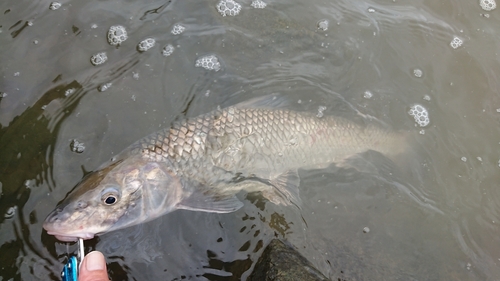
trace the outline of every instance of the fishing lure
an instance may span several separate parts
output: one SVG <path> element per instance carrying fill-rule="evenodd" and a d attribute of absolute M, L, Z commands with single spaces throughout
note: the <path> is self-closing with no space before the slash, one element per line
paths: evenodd
<path fill-rule="evenodd" d="M 63 281 L 78 281 L 78 272 L 82 263 L 84 255 L 84 248 L 83 239 L 79 237 L 78 244 L 78 252 L 77 256 L 71 256 L 61 272 L 62 280 Z"/>

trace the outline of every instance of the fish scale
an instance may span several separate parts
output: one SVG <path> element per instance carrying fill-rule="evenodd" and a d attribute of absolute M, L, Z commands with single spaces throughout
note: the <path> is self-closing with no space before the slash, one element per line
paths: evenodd
<path fill-rule="evenodd" d="M 330 116 L 318 117 L 312 113 L 291 111 L 284 109 L 274 110 L 270 109 L 229 107 L 202 116 L 174 123 L 172 127 L 158 132 L 141 140 L 139 144 L 143 157 L 155 161 L 165 161 L 171 163 L 176 173 L 181 174 L 195 166 L 206 167 L 212 165 L 233 173 L 251 174 L 262 177 L 269 177 L 271 169 L 274 175 L 290 169 L 305 168 L 322 166 L 341 161 L 350 156 L 369 150 L 374 150 L 390 155 L 402 153 L 404 149 L 404 134 L 396 132 L 370 124 L 363 126 L 340 117 Z M 207 163 L 193 164 L 195 160 Z M 211 179 L 203 179 L 205 183 Z"/>

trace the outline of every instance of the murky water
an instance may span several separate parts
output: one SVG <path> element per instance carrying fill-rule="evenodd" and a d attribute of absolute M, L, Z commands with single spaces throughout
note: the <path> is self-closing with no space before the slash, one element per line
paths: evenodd
<path fill-rule="evenodd" d="M 483 10 L 480 1 L 265 1 L 265 8 L 254 8 L 249 0 L 239 2 L 241 11 L 218 12 L 218 1 L 61 1 L 59 9 L 48 1 L 3 1 L 0 5 L 0 188 L 0 275 L 2 280 L 59 280 L 59 273 L 68 255 L 75 252 L 76 246 L 58 242 L 42 230 L 43 219 L 87 171 L 93 170 L 131 143 L 178 118 L 206 113 L 219 105 L 227 105 L 269 94 L 281 95 L 300 109 L 355 116 L 357 111 L 378 118 L 394 128 L 415 131 L 414 151 L 396 165 L 378 154 L 368 153 L 357 160 L 359 169 L 331 167 L 327 169 L 301 172 L 302 209 L 276 206 L 253 194 L 244 196 L 245 207 L 232 214 L 211 214 L 179 210 L 147 224 L 105 234 L 86 243 L 86 251 L 97 249 L 106 254 L 112 280 L 231 280 L 246 279 L 266 244 L 274 237 L 286 238 L 321 271 L 333 280 L 498 280 L 500 273 L 500 129 L 500 56 L 500 9 Z M 118 45 L 109 45 L 107 31 L 118 24 L 127 31 L 127 39 Z M 429 125 L 409 115 L 418 103 L 428 113 Z M 91 57 L 105 52 L 106 61 L 92 65 Z"/>

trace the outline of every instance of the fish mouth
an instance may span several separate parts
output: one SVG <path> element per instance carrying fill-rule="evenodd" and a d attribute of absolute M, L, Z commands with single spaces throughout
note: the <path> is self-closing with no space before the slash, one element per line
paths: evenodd
<path fill-rule="evenodd" d="M 50 235 L 51 235 L 55 236 L 59 241 L 68 242 L 76 242 L 79 238 L 83 238 L 81 239 L 85 240 L 91 239 L 95 236 L 93 235 L 95 234 L 86 232 L 80 233 L 75 233 L 71 235 L 68 235 L 56 232 L 48 231 L 46 232 Z"/>

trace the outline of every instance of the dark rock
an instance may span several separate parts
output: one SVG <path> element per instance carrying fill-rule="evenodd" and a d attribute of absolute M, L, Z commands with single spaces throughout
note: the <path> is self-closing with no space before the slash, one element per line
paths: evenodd
<path fill-rule="evenodd" d="M 266 248 L 256 264 L 254 270 L 247 280 L 252 281 L 292 281 L 296 280 L 307 281 L 330 280 L 320 272 L 304 257 L 297 251 L 297 250 L 277 239 L 273 239 Z"/>

